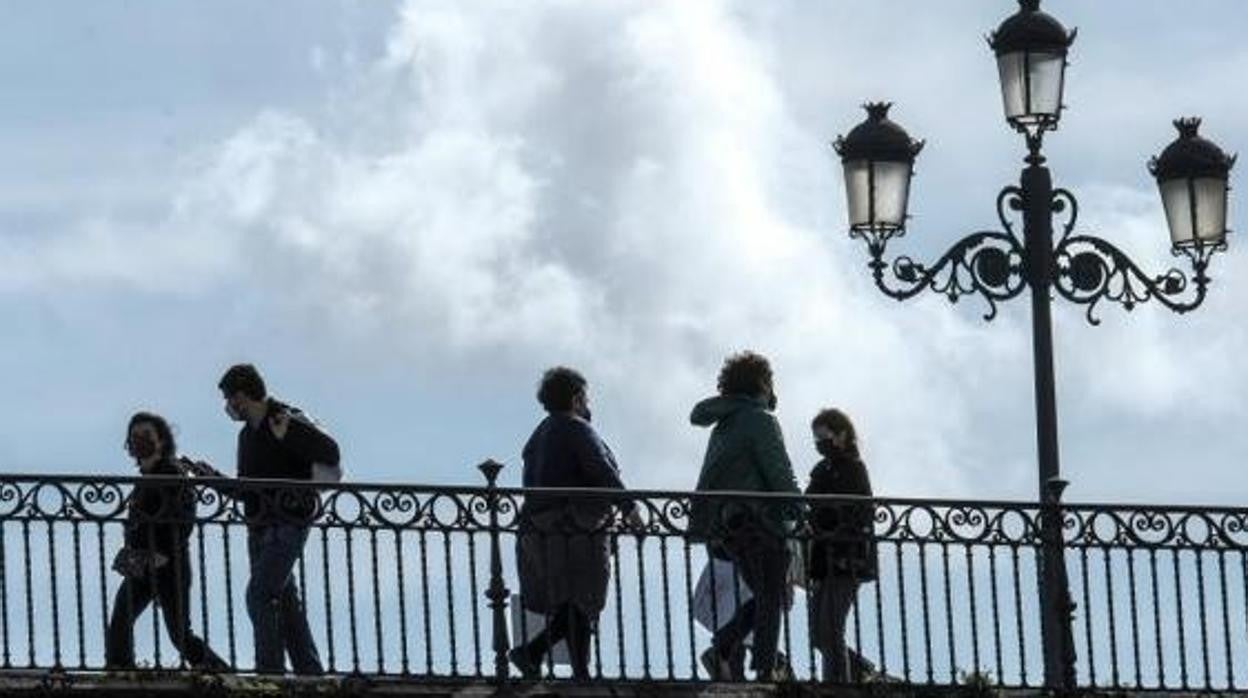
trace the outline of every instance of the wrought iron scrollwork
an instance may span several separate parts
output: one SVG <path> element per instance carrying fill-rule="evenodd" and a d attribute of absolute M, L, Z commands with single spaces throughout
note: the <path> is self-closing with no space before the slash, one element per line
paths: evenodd
<path fill-rule="evenodd" d="M 1129 311 L 1150 300 L 1155 300 L 1171 310 L 1180 313 L 1192 310 L 1203 302 L 1209 281 L 1206 271 L 1211 255 L 1225 248 L 1225 243 L 1194 248 L 1180 248 L 1174 251 L 1175 256 L 1188 256 L 1192 266 L 1191 275 L 1174 267 L 1159 275 L 1150 276 L 1121 250 L 1106 240 L 1088 235 L 1072 235 L 1068 233 L 1062 237 L 1054 253 L 1055 266 L 1053 284 L 1059 293 L 1069 301 L 1087 306 L 1086 316 L 1089 324 L 1098 325 L 1100 321 L 1095 310 L 1102 301 L 1117 303 Z"/>
<path fill-rule="evenodd" d="M 850 233 L 866 239 L 871 257 L 869 264 L 878 289 L 896 300 L 904 300 L 928 290 L 944 295 L 953 303 L 964 296 L 977 295 L 983 297 L 989 307 L 983 318 L 989 321 L 997 316 L 997 303 L 1018 296 L 1026 286 L 1023 249 L 1004 211 L 1007 201 L 1014 202 L 1019 193 L 1016 187 L 1006 187 L 997 200 L 998 217 L 1005 231 L 979 231 L 962 238 L 931 265 L 923 264 L 903 254 L 890 262 L 884 258 L 888 241 L 895 235 L 888 233 Z"/>

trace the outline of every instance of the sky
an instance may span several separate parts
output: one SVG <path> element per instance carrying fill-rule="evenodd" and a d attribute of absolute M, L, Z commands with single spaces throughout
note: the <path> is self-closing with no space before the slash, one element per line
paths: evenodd
<path fill-rule="evenodd" d="M 878 495 L 1033 499 L 1036 477 L 1029 305 L 1022 296 L 989 323 L 979 299 L 892 301 L 873 288 L 862 243 L 847 238 L 843 183 L 829 142 L 861 121 L 863 101 L 893 100 L 892 117 L 927 144 L 916 165 L 909 230 L 896 252 L 932 260 L 964 233 L 996 226 L 995 194 L 1017 178 L 1025 149 L 1003 120 L 994 60 L 982 37 L 1016 7 L 1005 0 L 915 4 L 894 0 L 715 2 L 272 1 L 82 3 L 57 0 L 0 7 L 0 81 L 7 89 L 0 121 L 0 311 L 3 319 L 0 467 L 9 472 L 130 474 L 120 442 L 132 411 L 154 409 L 175 423 L 182 451 L 232 471 L 235 425 L 224 416 L 216 381 L 232 362 L 256 362 L 274 394 L 308 410 L 340 441 L 351 480 L 477 485 L 476 464 L 489 457 L 505 462 L 504 484 L 519 484 L 519 449 L 542 414 L 533 393 L 544 368 L 571 364 L 588 375 L 596 422 L 633 487 L 687 489 L 695 483 L 707 433 L 687 423 L 691 405 L 712 393 L 723 357 L 748 347 L 773 360 L 781 421 L 801 481 L 816 458 L 806 426 L 819 407 L 841 406 L 854 417 Z M 1183 317 L 1150 303 L 1129 312 L 1106 304 L 1093 328 L 1081 308 L 1056 300 L 1054 324 L 1062 464 L 1070 500 L 1239 505 L 1248 495 L 1239 469 L 1248 450 L 1247 355 L 1248 261 L 1237 237 L 1213 263 L 1209 300 Z M 1230 78 L 1248 71 L 1239 0 L 1207 0 L 1181 8 L 1164 0 L 1047 1 L 1043 7 L 1080 33 L 1072 49 L 1062 127 L 1045 142 L 1055 182 L 1080 198 L 1080 231 L 1109 238 L 1155 274 L 1175 265 L 1148 160 L 1173 139 L 1172 118 L 1203 115 L 1203 132 L 1232 153 L 1246 148 L 1248 97 Z M 1232 172 L 1231 229 L 1240 228 L 1244 207 Z"/>

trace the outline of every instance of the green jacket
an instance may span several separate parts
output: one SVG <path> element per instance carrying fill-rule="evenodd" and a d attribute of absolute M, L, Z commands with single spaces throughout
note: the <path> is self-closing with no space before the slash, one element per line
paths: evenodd
<path fill-rule="evenodd" d="M 780 426 L 763 399 L 737 395 L 711 397 L 698 403 L 691 412 L 690 421 L 695 425 L 704 427 L 713 426 L 696 491 L 725 491 L 801 493 L 785 448 Z M 695 501 L 690 516 L 690 532 L 696 537 L 708 536 L 717 519 L 727 514 L 709 502 Z M 763 518 L 770 524 L 777 524 L 786 531 L 799 514 L 796 510 L 791 512 L 785 507 L 768 512 Z"/>

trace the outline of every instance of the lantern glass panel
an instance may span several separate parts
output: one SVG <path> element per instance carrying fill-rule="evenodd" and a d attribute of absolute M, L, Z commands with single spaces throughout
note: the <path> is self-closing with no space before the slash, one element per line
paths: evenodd
<path fill-rule="evenodd" d="M 886 227 L 903 228 L 905 223 L 909 187 L 912 169 L 910 163 L 902 162 L 875 162 L 875 222 Z"/>
<path fill-rule="evenodd" d="M 1196 236 L 1203 241 L 1215 243 L 1219 242 L 1225 237 L 1227 218 L 1227 188 L 1225 180 L 1205 177 L 1193 180 L 1193 187 L 1195 194 L 1196 220 Z"/>
<path fill-rule="evenodd" d="M 848 161 L 844 165 L 849 221 L 851 228 L 879 229 L 899 229 L 904 227 L 911 171 L 911 164 L 906 162 L 874 161 L 865 159 Z"/>
<path fill-rule="evenodd" d="M 1215 244 L 1225 239 L 1227 212 L 1227 183 L 1222 178 L 1207 178 L 1191 179 L 1183 178 L 1168 180 L 1161 183 L 1160 188 L 1172 242 L 1175 247 L 1191 245 L 1197 240 Z M 1193 229 L 1193 212 L 1195 221 Z"/>
<path fill-rule="evenodd" d="M 997 57 L 1005 113 L 1008 120 L 1026 125 L 1057 121 L 1060 112 L 1063 89 L 1065 58 L 1063 53 L 1055 51 L 1033 51 L 1008 52 Z"/>
<path fill-rule="evenodd" d="M 1159 184 L 1163 204 L 1171 237 L 1172 245 L 1176 247 L 1191 244 L 1194 237 L 1192 229 L 1191 210 L 1191 198 L 1188 185 L 1189 180 L 1185 178 L 1166 180 Z"/>
<path fill-rule="evenodd" d="M 871 227 L 869 199 L 870 195 L 869 189 L 870 185 L 868 174 L 870 162 L 866 160 L 852 160 L 844 163 L 844 174 L 847 197 L 847 205 L 850 228 Z"/>

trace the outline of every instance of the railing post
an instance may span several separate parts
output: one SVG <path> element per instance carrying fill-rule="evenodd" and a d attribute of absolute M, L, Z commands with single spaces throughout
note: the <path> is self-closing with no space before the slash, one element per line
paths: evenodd
<path fill-rule="evenodd" d="M 1062 532 L 1063 518 L 1061 503 L 1062 493 L 1069 483 L 1056 477 L 1046 481 L 1046 497 L 1041 510 L 1041 534 L 1043 549 L 1041 557 L 1042 613 L 1045 617 L 1041 629 L 1046 629 L 1049 636 L 1045 638 L 1046 683 L 1048 688 L 1060 691 L 1069 691 L 1075 688 L 1076 658 L 1072 627 L 1075 605 L 1071 597 L 1065 558 L 1065 546 Z"/>
<path fill-rule="evenodd" d="M 486 478 L 489 492 L 486 501 L 489 511 L 490 565 L 490 581 L 485 594 L 492 612 L 493 649 L 495 654 L 495 679 L 500 683 L 505 683 L 509 678 L 509 667 L 508 652 L 510 648 L 506 615 L 509 593 L 504 581 L 501 554 L 499 517 L 500 499 L 497 493 L 497 478 L 504 466 L 491 459 L 477 466 Z"/>

